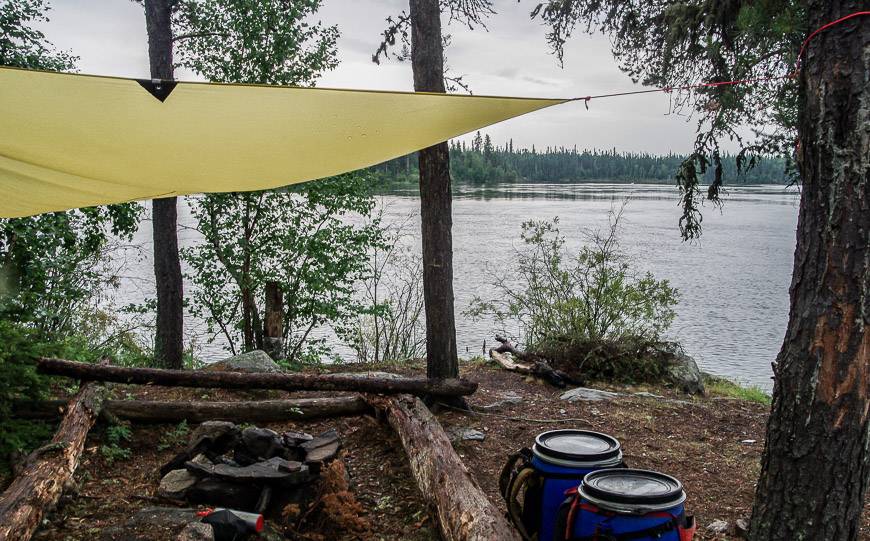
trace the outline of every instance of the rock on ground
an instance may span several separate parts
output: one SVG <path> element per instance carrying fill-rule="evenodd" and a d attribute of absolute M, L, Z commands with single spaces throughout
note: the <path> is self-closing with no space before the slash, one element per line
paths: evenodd
<path fill-rule="evenodd" d="M 520 395 L 511 391 L 509 391 L 502 394 L 500 400 L 488 405 L 478 406 L 474 408 L 483 411 L 497 411 L 507 406 L 514 405 L 522 403 L 523 399 Z"/>
<path fill-rule="evenodd" d="M 200 522 L 191 522 L 184 527 L 177 537 L 175 541 L 214 541 L 214 531 L 211 525 Z"/>
<path fill-rule="evenodd" d="M 590 388 L 582 387 L 578 387 L 565 392 L 561 395 L 560 399 L 572 402 L 577 401 L 594 401 L 611 400 L 619 396 L 619 394 L 612 392 Z"/>
<path fill-rule="evenodd" d="M 702 375 L 694 359 L 682 352 L 676 352 L 667 369 L 667 374 L 669 382 L 688 394 L 699 395 L 705 395 L 705 390 Z"/>
<path fill-rule="evenodd" d="M 707 525 L 706 530 L 711 533 L 720 534 L 727 532 L 728 528 L 728 522 L 721 520 L 716 520 Z"/>
<path fill-rule="evenodd" d="M 462 441 L 484 441 L 486 436 L 483 432 L 475 429 L 464 427 L 458 427 L 449 431 L 449 435 L 451 442 L 456 443 Z"/>
<path fill-rule="evenodd" d="M 271 359 L 267 353 L 261 350 L 255 350 L 206 365 L 200 370 L 213 371 L 244 372 L 251 373 L 278 373 L 283 370 Z"/>
<path fill-rule="evenodd" d="M 166 498 L 179 500 L 183 499 L 188 489 L 197 483 L 198 478 L 185 469 L 177 469 L 169 472 L 161 479 L 158 490 L 159 495 Z"/>

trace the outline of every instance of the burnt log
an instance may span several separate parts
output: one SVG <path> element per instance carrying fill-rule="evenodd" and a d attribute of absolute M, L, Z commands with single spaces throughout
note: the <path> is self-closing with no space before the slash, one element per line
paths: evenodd
<path fill-rule="evenodd" d="M 44 516 L 58 501 L 66 484 L 71 480 L 76 469 L 89 431 L 99 415 L 105 389 L 93 383 L 85 383 L 80 390 L 70 401 L 57 431 L 49 444 L 35 451 L 26 459 L 22 473 L 15 478 L 0 498 L 0 541 L 16 541 L 30 539 Z"/>
<path fill-rule="evenodd" d="M 106 400 L 103 406 L 103 412 L 128 421 L 140 423 L 176 423 L 185 420 L 190 423 L 198 423 L 213 420 L 240 422 L 276 422 L 290 420 L 302 420 L 363 414 L 372 410 L 360 396 L 307 398 L 285 400 L 196 402 L 172 401 L 119 400 Z M 53 419 L 62 416 L 68 403 L 61 400 L 15 402 L 12 416 L 23 419 Z"/>
<path fill-rule="evenodd" d="M 568 384 L 579 384 L 579 382 L 564 372 L 553 368 L 548 361 L 535 354 L 519 350 L 506 338 L 496 335 L 495 340 L 501 344 L 498 348 L 489 349 L 490 357 L 507 370 L 542 379 L 559 388 L 563 388 Z M 507 357 L 507 352 L 522 362 L 516 362 Z"/>
<path fill-rule="evenodd" d="M 108 381 L 119 383 L 208 388 L 241 389 L 275 389 L 289 391 L 348 391 L 387 394 L 407 393 L 422 396 L 457 396 L 473 394 L 478 384 L 460 378 L 438 379 L 417 378 L 380 374 L 275 374 L 173 370 L 103 366 L 59 359 L 40 358 L 37 365 L 39 373 L 89 380 Z"/>
<path fill-rule="evenodd" d="M 436 512 L 439 530 L 446 541 L 520 541 L 520 535 L 488 498 L 476 482 L 453 448 L 448 437 L 438 421 L 420 399 L 405 394 L 394 397 L 367 396 L 367 400 L 377 410 L 384 413 L 389 424 L 398 434 L 409 460 L 411 470 L 422 495 Z"/>

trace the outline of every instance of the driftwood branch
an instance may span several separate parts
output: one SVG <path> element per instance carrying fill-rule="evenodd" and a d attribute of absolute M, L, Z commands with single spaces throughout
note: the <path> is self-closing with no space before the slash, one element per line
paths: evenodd
<path fill-rule="evenodd" d="M 388 422 L 398 434 L 409 460 L 412 473 L 423 496 L 435 510 L 440 531 L 446 541 L 520 541 L 520 536 L 479 487 L 455 451 L 439 422 L 419 399 L 405 394 L 394 397 L 384 397 L 370 396 L 366 398 L 373 407 L 385 414 Z"/>
<path fill-rule="evenodd" d="M 505 369 L 525 375 L 541 378 L 557 387 L 562 388 L 569 384 L 579 383 L 563 371 L 554 369 L 547 360 L 542 358 L 535 354 L 521 351 L 514 346 L 509 339 L 496 335 L 495 340 L 501 344 L 498 348 L 489 349 L 489 356 Z M 513 361 L 508 354 L 517 358 L 520 362 Z"/>
<path fill-rule="evenodd" d="M 106 400 L 101 414 L 138 423 L 175 423 L 184 420 L 193 423 L 215 420 L 238 422 L 276 422 L 290 420 L 305 420 L 330 417 L 364 414 L 372 410 L 361 396 L 307 398 L 284 400 L 240 401 L 155 401 L 133 400 Z M 13 405 L 12 416 L 23 419 L 55 419 L 66 411 L 67 402 L 59 400 L 17 402 Z"/>
<path fill-rule="evenodd" d="M 72 478 L 82 453 L 87 435 L 99 415 L 104 389 L 93 383 L 86 383 L 67 405 L 66 412 L 55 435 L 49 444 L 40 448 L 25 459 L 23 470 L 0 497 L 0 541 L 16 541 L 30 539 L 40 523 L 43 516 L 56 504 L 62 493 L 64 487 Z"/>
<path fill-rule="evenodd" d="M 232 389 L 276 389 L 290 391 L 346 391 L 391 394 L 405 393 L 421 396 L 453 396 L 470 395 L 476 391 L 478 384 L 460 378 L 439 380 L 422 378 L 414 378 L 382 373 L 366 374 L 328 374 L 324 375 L 275 373 L 249 373 L 171 370 L 148 368 L 131 368 L 97 365 L 59 359 L 38 359 L 38 371 L 44 374 L 64 376 L 86 380 L 109 381 L 118 383 Z"/>

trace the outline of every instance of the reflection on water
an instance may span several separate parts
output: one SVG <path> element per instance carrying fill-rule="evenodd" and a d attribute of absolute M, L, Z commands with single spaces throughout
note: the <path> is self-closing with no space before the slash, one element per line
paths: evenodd
<path fill-rule="evenodd" d="M 770 388 L 771 364 L 779 350 L 786 325 L 798 203 L 797 189 L 778 186 L 745 186 L 730 188 L 723 208 L 705 207 L 702 240 L 691 243 L 682 242 L 677 226 L 679 214 L 677 189 L 667 185 L 587 184 L 509 184 L 479 188 L 462 186 L 454 189 L 454 250 L 457 339 L 463 357 L 481 353 L 484 341 L 492 345 L 493 323 L 469 321 L 461 315 L 475 295 L 485 298 L 495 295 L 491 282 L 491 272 L 509 270 L 522 223 L 531 219 L 551 219 L 557 215 L 569 249 L 576 250 L 584 240 L 584 231 L 606 225 L 608 211 L 627 197 L 631 199 L 623 217 L 622 246 L 639 268 L 671 281 L 680 290 L 681 298 L 670 336 L 682 342 L 704 370 Z M 120 302 L 139 302 L 154 295 L 150 255 L 150 222 L 144 222 L 135 240 L 143 246 L 143 259 L 129 266 Z M 386 219 L 403 220 L 410 214 L 419 215 L 419 200 L 412 189 L 379 197 L 386 208 Z M 187 206 L 179 203 L 180 244 L 184 246 L 199 242 Z M 213 360 L 224 355 L 223 343 L 203 344 L 202 357 Z M 203 335 L 205 325 L 189 317 L 185 324 L 189 335 Z M 419 250 L 419 236 L 407 240 Z M 419 217 L 410 230 L 419 232 Z M 349 355 L 347 348 L 339 348 L 340 354 Z"/>

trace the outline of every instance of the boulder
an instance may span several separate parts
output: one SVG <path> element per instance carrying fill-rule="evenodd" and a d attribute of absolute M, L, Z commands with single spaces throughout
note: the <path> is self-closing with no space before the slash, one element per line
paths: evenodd
<path fill-rule="evenodd" d="M 667 367 L 667 377 L 670 383 L 684 392 L 688 394 L 697 395 L 705 395 L 705 390 L 702 375 L 694 359 L 690 356 L 678 350 L 673 356 Z"/>
<path fill-rule="evenodd" d="M 200 370 L 213 371 L 241 372 L 250 373 L 277 373 L 282 372 L 280 366 L 275 363 L 267 353 L 261 350 L 256 350 L 234 356 L 223 360 L 208 364 Z"/>
<path fill-rule="evenodd" d="M 187 490 L 197 483 L 198 478 L 185 469 L 177 469 L 169 472 L 161 479 L 158 489 L 158 495 L 165 498 L 179 500 L 184 499 Z"/>
<path fill-rule="evenodd" d="M 582 387 L 578 387 L 565 392 L 560 397 L 560 399 L 572 402 L 577 401 L 593 401 L 612 400 L 620 395 L 617 393 L 597 389 Z"/>

